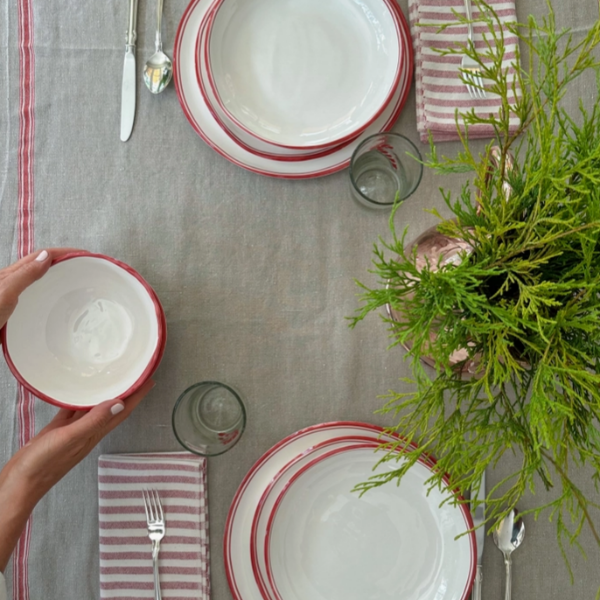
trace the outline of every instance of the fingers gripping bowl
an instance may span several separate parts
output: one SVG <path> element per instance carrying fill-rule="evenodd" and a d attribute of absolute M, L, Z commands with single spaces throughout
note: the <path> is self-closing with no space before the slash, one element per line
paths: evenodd
<path fill-rule="evenodd" d="M 57 259 L 46 274 L 21 294 L 18 306 L 2 331 L 3 350 L 10 369 L 21 384 L 37 397 L 53 404 L 73 409 L 87 409 L 106 400 L 125 398 L 137 391 L 157 368 L 163 355 L 166 341 L 166 323 L 162 307 L 154 291 L 136 271 L 122 262 L 103 255 L 78 252 Z"/>

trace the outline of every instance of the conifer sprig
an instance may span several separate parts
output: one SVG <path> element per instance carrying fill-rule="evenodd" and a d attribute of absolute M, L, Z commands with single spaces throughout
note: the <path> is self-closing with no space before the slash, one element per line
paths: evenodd
<path fill-rule="evenodd" d="M 428 484 L 444 488 L 443 475 L 449 472 L 451 489 L 476 490 L 482 473 L 510 452 L 519 457 L 521 467 L 487 493 L 486 520 L 496 525 L 517 503 L 526 491 L 542 486 L 554 490 L 545 504 L 531 510 L 536 516 L 545 511 L 553 519 L 563 554 L 566 542 L 575 545 L 584 525 L 589 528 L 600 548 L 599 501 L 585 496 L 570 475 L 579 468 L 589 468 L 600 495 L 600 100 L 588 111 L 581 105 L 576 115 L 565 112 L 562 101 L 569 85 L 584 72 L 600 70 L 594 51 L 600 44 L 600 21 L 595 23 L 581 41 L 575 42 L 569 30 L 558 30 L 551 5 L 540 23 L 532 16 L 524 23 L 503 23 L 488 4 L 475 0 L 487 29 L 485 49 L 478 54 L 472 45 L 443 52 L 469 55 L 480 64 L 488 91 L 501 97 L 500 113 L 482 117 L 472 110 L 456 115 L 464 149 L 455 157 L 440 156 L 432 141 L 426 165 L 441 173 L 472 173 L 457 197 L 443 190 L 443 199 L 456 218 L 439 222 L 438 231 L 469 245 L 457 263 L 416 267 L 416 253 L 407 251 L 407 231 L 399 236 L 390 217 L 391 242 L 381 240 L 374 248 L 373 271 L 380 281 L 373 289 L 360 284 L 362 305 L 351 323 L 352 327 L 373 311 L 388 305 L 397 317 L 388 319 L 392 343 L 407 345 L 412 371 L 411 392 L 388 394 L 381 412 L 391 414 L 396 424 L 390 428 L 418 447 L 405 446 L 398 468 L 358 486 L 360 492 L 401 478 L 424 453 L 432 453 L 439 461 Z M 485 122 L 497 131 L 482 157 L 473 153 L 469 144 L 469 127 Z M 503 68 L 505 31 L 517 36 L 529 57 L 525 62 L 518 52 L 511 69 Z M 459 350 L 467 350 L 465 361 L 478 364 L 476 375 L 467 377 L 451 366 L 450 357 Z M 429 354 L 435 361 L 435 377 L 419 358 Z M 509 122 L 517 116 L 521 124 L 515 134 L 509 130 Z M 497 168 L 489 168 L 496 145 Z M 381 460 L 394 461 L 397 455 L 390 451 Z M 455 14 L 457 22 L 465 24 L 465 17 Z"/>

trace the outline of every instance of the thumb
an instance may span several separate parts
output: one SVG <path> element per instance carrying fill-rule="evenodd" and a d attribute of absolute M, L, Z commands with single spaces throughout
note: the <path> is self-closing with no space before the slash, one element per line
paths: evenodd
<path fill-rule="evenodd" d="M 16 269 L 12 272 L 2 281 L 2 285 L 0 289 L 0 304 L 16 304 L 19 295 L 28 287 L 43 276 L 47 272 L 51 265 L 51 261 L 49 253 L 44 249 L 35 257 L 32 255 L 30 260 L 24 262 Z"/>

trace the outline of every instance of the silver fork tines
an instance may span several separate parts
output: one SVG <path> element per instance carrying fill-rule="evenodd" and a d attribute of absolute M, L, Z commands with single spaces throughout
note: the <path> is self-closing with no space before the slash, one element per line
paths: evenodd
<path fill-rule="evenodd" d="M 165 520 L 162 505 L 160 499 L 156 490 L 146 490 L 142 492 L 147 521 L 148 534 L 152 544 L 152 553 L 154 581 L 155 600 L 161 600 L 161 594 L 159 582 L 158 561 L 158 557 L 160 546 L 160 542 L 163 538 L 165 534 Z"/>
<path fill-rule="evenodd" d="M 481 66 L 472 58 L 463 54 L 460 70 L 464 81 L 470 96 L 474 99 L 483 99 L 487 98 L 483 80 Z M 468 20 L 468 43 L 469 47 L 474 47 L 473 29 L 471 7 L 471 0 L 465 0 L 466 17 Z"/>

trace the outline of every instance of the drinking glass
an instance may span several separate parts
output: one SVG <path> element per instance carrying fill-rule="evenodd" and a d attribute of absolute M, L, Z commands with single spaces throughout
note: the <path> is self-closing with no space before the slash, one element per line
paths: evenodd
<path fill-rule="evenodd" d="M 214 456 L 224 453 L 235 445 L 239 440 L 244 430 L 246 422 L 246 413 L 244 405 L 238 393 L 229 386 L 219 382 L 211 381 L 204 381 L 193 385 L 186 389 L 178 399 L 173 410 L 172 421 L 173 430 L 178 441 L 188 450 L 196 454 L 204 456 Z"/>
<path fill-rule="evenodd" d="M 351 159 L 350 168 L 350 175 L 353 197 L 363 205 L 372 208 L 381 209 L 392 208 L 397 196 L 399 201 L 404 201 L 416 190 L 421 180 L 423 170 L 420 153 L 413 143 L 401 134 L 393 133 L 380 133 L 367 138 L 356 148 Z"/>

